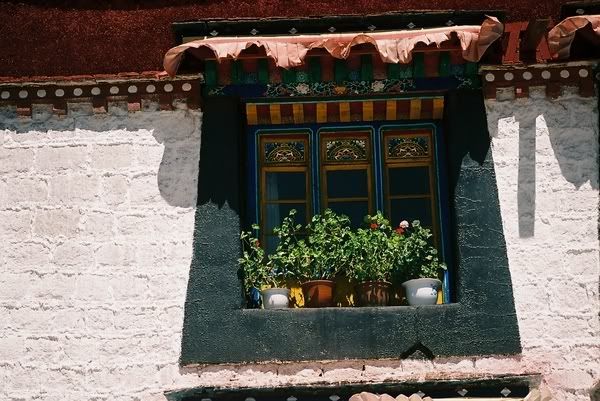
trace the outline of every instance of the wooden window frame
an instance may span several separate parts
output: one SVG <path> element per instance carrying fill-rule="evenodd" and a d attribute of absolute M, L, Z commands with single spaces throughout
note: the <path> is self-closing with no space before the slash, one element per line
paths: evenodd
<path fill-rule="evenodd" d="M 438 167 L 434 156 L 437 151 L 435 142 L 433 129 L 393 127 L 381 127 L 382 161 L 382 168 L 384 183 L 383 191 L 384 205 L 386 216 L 391 217 L 391 204 L 393 199 L 429 199 L 431 213 L 432 227 L 431 227 L 434 240 L 434 245 L 439 249 L 441 242 L 440 236 L 441 234 L 440 226 L 439 203 L 439 195 L 437 189 L 437 171 Z M 399 195 L 390 195 L 390 183 L 389 170 L 393 168 L 402 168 L 405 167 L 428 167 L 429 185 L 429 194 Z M 388 150 L 388 139 L 391 137 L 408 137 L 423 136 L 424 134 L 427 138 L 429 148 L 426 157 L 416 157 L 401 159 L 390 158 Z"/>
<path fill-rule="evenodd" d="M 258 206 L 260 210 L 260 225 L 261 240 L 266 246 L 267 242 L 267 237 L 274 236 L 273 232 L 266 229 L 267 206 L 274 204 L 299 204 L 304 203 L 306 208 L 306 224 L 310 219 L 312 212 L 311 159 L 310 142 L 310 132 L 275 132 L 261 133 L 258 137 L 259 167 L 259 186 L 258 190 L 259 196 Z M 268 200 L 267 195 L 267 187 L 266 182 L 268 173 L 273 173 L 276 172 L 305 172 L 305 199 Z M 265 154 L 265 146 L 267 143 L 284 142 L 291 142 L 294 141 L 300 141 L 304 143 L 304 160 L 300 162 L 267 162 Z"/>
<path fill-rule="evenodd" d="M 371 144 L 372 142 L 373 130 L 363 130 L 359 129 L 355 130 L 327 128 L 318 131 L 319 143 L 319 172 L 320 170 L 319 179 L 321 184 L 320 189 L 321 209 L 325 209 L 329 207 L 329 202 L 362 202 L 367 201 L 368 214 L 373 214 L 374 199 L 376 195 L 373 190 L 373 152 Z M 349 170 L 355 170 L 359 171 L 366 170 L 367 174 L 367 197 L 356 197 L 334 198 L 328 198 L 327 173 L 331 171 L 347 171 Z M 335 161 L 327 159 L 327 142 L 338 138 L 347 139 L 365 139 L 366 147 L 366 159 L 357 161 Z"/>

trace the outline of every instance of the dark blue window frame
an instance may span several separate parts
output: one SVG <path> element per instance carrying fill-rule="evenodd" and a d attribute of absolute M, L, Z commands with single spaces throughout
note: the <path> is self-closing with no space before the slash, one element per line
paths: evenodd
<path fill-rule="evenodd" d="M 382 149 L 383 135 L 386 129 L 400 130 L 405 129 L 431 129 L 434 142 L 434 169 L 436 173 L 437 206 L 440 232 L 439 237 L 441 243 L 440 250 L 442 259 L 448 266 L 443 279 L 443 297 L 445 303 L 453 302 L 453 296 L 450 290 L 453 286 L 453 262 L 450 220 L 450 211 L 446 165 L 446 149 L 441 122 L 437 120 L 403 121 L 399 120 L 394 122 L 384 121 L 340 123 L 262 125 L 247 126 L 246 133 L 246 156 L 245 173 L 246 189 L 245 226 L 249 228 L 251 224 L 260 221 L 259 180 L 260 135 L 283 135 L 287 132 L 295 134 L 302 133 L 308 134 L 310 152 L 315 156 L 310 158 L 311 186 L 311 211 L 313 215 L 321 212 L 320 178 L 319 135 L 324 132 L 351 130 L 356 131 L 371 130 L 371 140 L 373 175 L 375 194 L 375 210 L 385 211 L 385 186 L 383 182 L 384 172 L 384 166 Z"/>

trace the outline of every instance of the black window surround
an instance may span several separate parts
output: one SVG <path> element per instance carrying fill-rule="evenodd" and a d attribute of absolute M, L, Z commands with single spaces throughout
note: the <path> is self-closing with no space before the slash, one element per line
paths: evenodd
<path fill-rule="evenodd" d="M 202 129 L 199 184 L 194 236 L 194 251 L 187 292 L 180 364 L 184 365 L 196 363 L 224 363 L 275 360 L 285 361 L 396 358 L 408 357 L 417 350 L 429 357 L 504 354 L 520 353 L 521 349 L 492 158 L 482 93 L 476 89 L 447 92 L 444 125 L 447 147 L 448 172 L 451 203 L 451 222 L 455 236 L 455 285 L 456 303 L 421 307 L 389 307 L 256 310 L 244 309 L 237 259 L 240 253 L 239 233 L 242 227 L 243 195 L 241 155 L 243 148 L 243 110 L 239 99 L 223 97 L 205 99 Z"/>

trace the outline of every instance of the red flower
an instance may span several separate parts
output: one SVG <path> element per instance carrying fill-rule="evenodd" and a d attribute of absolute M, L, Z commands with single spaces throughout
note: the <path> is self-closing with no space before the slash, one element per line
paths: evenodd
<path fill-rule="evenodd" d="M 378 227 L 379 226 L 375 223 L 371 223 L 370 226 L 371 229 L 377 229 Z"/>
<path fill-rule="evenodd" d="M 401 227 L 399 227 L 395 230 L 398 234 L 402 235 L 403 234 L 405 230 Z"/>

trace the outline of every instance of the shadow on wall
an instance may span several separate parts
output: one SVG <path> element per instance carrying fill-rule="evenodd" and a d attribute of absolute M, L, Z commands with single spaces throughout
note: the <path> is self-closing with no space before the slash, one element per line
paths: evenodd
<path fill-rule="evenodd" d="M 107 114 L 93 114 L 90 104 L 83 103 L 78 105 L 69 105 L 69 115 L 58 118 L 53 115 L 51 106 L 35 106 L 31 118 L 24 119 L 17 116 L 14 110 L 0 110 L 0 129 L 4 129 L 22 134 L 21 142 L 36 141 L 36 147 L 43 139 L 50 147 L 73 146 L 91 146 L 107 147 L 105 155 L 107 159 L 119 159 L 118 163 L 132 166 L 134 175 L 155 173 L 158 164 L 157 180 L 156 184 L 162 197 L 169 205 L 187 208 L 196 207 L 200 141 L 200 112 L 185 110 L 162 112 L 146 112 L 128 113 L 126 103 L 110 107 Z M 89 151 L 93 159 L 96 147 Z M 153 139 L 149 137 L 148 132 L 152 133 Z"/>
<path fill-rule="evenodd" d="M 600 401 L 600 382 L 598 382 L 592 389 L 590 392 L 590 400 L 593 401 Z"/>
<path fill-rule="evenodd" d="M 507 113 L 497 116 L 498 120 L 513 117 L 518 128 L 518 168 L 517 195 L 519 236 L 523 238 L 535 236 L 536 192 L 536 168 L 538 173 L 547 174 L 542 169 L 547 168 L 542 160 L 538 160 L 538 156 L 543 158 L 549 155 L 535 142 L 547 134 L 553 152 L 553 156 L 556 160 L 563 178 L 577 189 L 588 182 L 593 189 L 598 189 L 598 123 L 591 114 L 577 113 L 577 106 L 573 103 L 564 104 L 557 101 L 548 102 L 548 107 L 544 109 L 529 104 L 525 107 L 519 107 L 507 108 Z M 496 137 L 498 127 L 490 123 L 490 129 L 497 131 L 491 133 Z M 585 124 L 582 119 L 590 119 L 589 124 Z"/>

